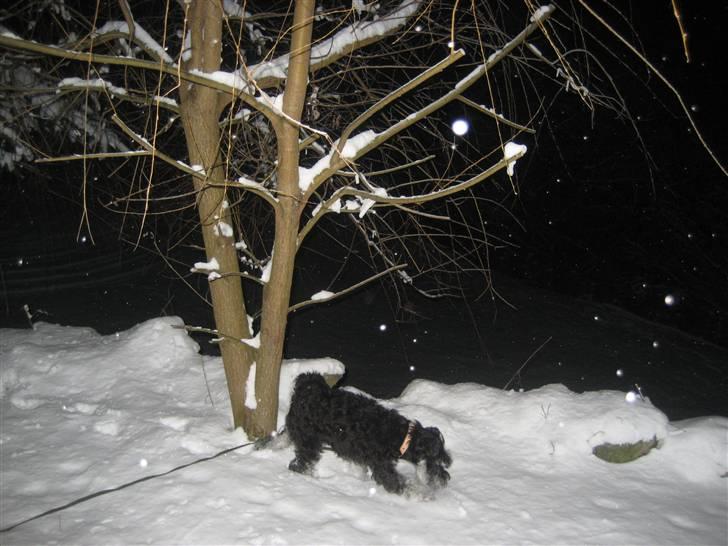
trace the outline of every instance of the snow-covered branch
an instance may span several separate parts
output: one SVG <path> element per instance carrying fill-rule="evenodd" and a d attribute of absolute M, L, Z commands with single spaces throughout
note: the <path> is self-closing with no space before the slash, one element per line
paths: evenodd
<path fill-rule="evenodd" d="M 174 60 L 158 42 L 152 38 L 150 34 L 135 21 L 131 30 L 128 23 L 124 21 L 108 21 L 92 34 L 91 38 L 95 43 L 98 39 L 107 40 L 112 40 L 122 38 L 129 38 L 155 60 L 170 64 L 174 64 Z"/>
<path fill-rule="evenodd" d="M 339 139 L 337 148 L 342 151 L 346 145 L 348 139 L 355 129 L 359 127 L 378 112 L 405 94 L 411 91 L 441 72 L 463 57 L 465 54 L 464 50 L 461 49 L 451 52 L 449 56 L 421 73 L 411 80 L 394 91 L 385 96 L 356 118 L 344 129 Z"/>
<path fill-rule="evenodd" d="M 116 86 L 112 83 L 101 78 L 84 79 L 76 77 L 69 77 L 60 81 L 57 86 L 59 92 L 67 92 L 80 90 L 104 92 L 110 96 L 118 99 L 133 102 L 137 104 L 158 105 L 163 108 L 175 113 L 179 113 L 179 107 L 176 101 L 168 97 L 156 96 L 158 95 L 151 96 L 145 93 L 130 93 L 124 88 Z"/>
<path fill-rule="evenodd" d="M 375 204 L 379 204 L 396 206 L 417 205 L 449 196 L 463 191 L 485 180 L 506 167 L 511 175 L 516 161 L 524 155 L 527 151 L 525 146 L 509 142 L 504 146 L 504 157 L 498 162 L 475 176 L 442 189 L 418 195 L 406 196 L 388 196 L 385 191 L 372 192 L 360 190 L 350 186 L 340 188 L 318 207 L 312 216 L 300 231 L 298 237 L 298 245 L 300 246 L 307 235 L 324 214 L 332 212 L 339 213 L 343 212 L 356 213 L 362 216 Z M 355 197 L 359 205 L 342 208 L 341 200 L 348 196 Z"/>
<path fill-rule="evenodd" d="M 350 138 L 343 148 L 336 146 L 312 167 L 307 169 L 302 169 L 299 184 L 306 200 L 310 197 L 317 188 L 348 163 L 353 163 L 370 151 L 378 147 L 391 138 L 459 97 L 497 64 L 508 56 L 513 50 L 524 42 L 553 12 L 555 8 L 549 5 L 540 10 L 538 18 L 532 17 L 533 21 L 520 33 L 503 47 L 489 56 L 485 63 L 479 65 L 456 84 L 454 88 L 443 96 L 417 111 L 412 113 L 380 133 L 364 131 Z"/>
<path fill-rule="evenodd" d="M 349 55 L 354 51 L 367 46 L 380 40 L 385 36 L 394 32 L 406 25 L 413 15 L 417 13 L 424 3 L 424 0 L 403 0 L 397 8 L 388 14 L 378 17 L 374 20 L 360 20 L 340 30 L 329 38 L 322 40 L 313 46 L 311 50 L 311 62 L 310 71 L 315 72 Z M 286 78 L 289 61 L 289 55 L 285 54 L 268 61 L 263 62 L 247 67 L 246 73 L 256 81 L 256 85 L 261 88 L 267 88 L 277 86 Z"/>
<path fill-rule="evenodd" d="M 251 87 L 247 79 L 237 74 L 221 71 L 210 74 L 198 71 L 185 71 L 176 65 L 147 60 L 114 55 L 99 54 L 85 51 L 77 51 L 40 43 L 20 38 L 13 33 L 0 33 L 0 47 L 23 51 L 29 51 L 55 57 L 89 63 L 104 64 L 137 68 L 170 75 L 185 81 L 215 89 L 229 96 L 230 100 L 239 99 L 273 120 L 280 117 L 280 112 L 265 102 L 255 97 L 250 91 Z"/>

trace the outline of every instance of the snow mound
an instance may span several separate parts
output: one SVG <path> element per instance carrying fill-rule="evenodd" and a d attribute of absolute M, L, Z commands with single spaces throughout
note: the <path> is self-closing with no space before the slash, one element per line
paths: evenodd
<path fill-rule="evenodd" d="M 567 453 L 590 454 L 595 446 L 605 443 L 620 444 L 654 439 L 663 440 L 668 434 L 668 418 L 647 400 L 638 400 L 632 403 L 626 402 L 624 393 L 616 391 L 601 391 L 578 394 L 561 385 L 548 385 L 527 392 L 507 391 L 469 383 L 447 386 L 422 380 L 415 380 L 405 390 L 399 400 L 406 403 L 411 401 L 454 414 L 477 426 L 485 426 L 489 437 L 502 438 L 506 441 L 518 443 L 543 454 L 563 455 Z"/>

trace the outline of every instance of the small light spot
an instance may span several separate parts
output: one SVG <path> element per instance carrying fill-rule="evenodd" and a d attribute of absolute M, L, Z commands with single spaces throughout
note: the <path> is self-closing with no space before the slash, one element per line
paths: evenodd
<path fill-rule="evenodd" d="M 594 315 L 593 319 L 596 321 L 599 321 L 600 319 L 601 318 L 597 315 Z"/>
<path fill-rule="evenodd" d="M 423 28 L 422 25 L 416 25 L 415 27 L 415 31 L 417 32 L 421 32 Z"/>
<path fill-rule="evenodd" d="M 148 462 L 145 458 L 141 458 L 139 462 L 139 466 L 142 468 L 146 468 L 148 466 Z"/>
<path fill-rule="evenodd" d="M 629 403 L 634 403 L 637 399 L 637 395 L 634 391 L 630 391 L 625 395 L 625 400 Z"/>
<path fill-rule="evenodd" d="M 410 372 L 414 372 L 416 368 L 414 367 L 416 366 L 412 365 L 408 367 Z"/>
<path fill-rule="evenodd" d="M 655 340 L 652 344 L 653 348 L 659 348 L 660 344 L 659 341 Z"/>
<path fill-rule="evenodd" d="M 458 119 L 453 122 L 451 126 L 453 133 L 458 136 L 462 136 L 466 134 L 469 130 L 469 124 L 467 120 L 463 119 Z"/>
<path fill-rule="evenodd" d="M 616 375 L 619 377 L 623 377 L 624 373 L 623 369 L 617 369 L 616 371 Z"/>
<path fill-rule="evenodd" d="M 383 332 L 387 330 L 387 325 L 385 324 L 380 324 L 379 326 L 379 330 Z"/>

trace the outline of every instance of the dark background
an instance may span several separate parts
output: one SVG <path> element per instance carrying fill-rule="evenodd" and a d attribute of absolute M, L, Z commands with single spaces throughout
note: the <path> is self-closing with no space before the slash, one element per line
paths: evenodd
<path fill-rule="evenodd" d="M 529 154 L 516 166 L 521 193 L 508 204 L 525 229 L 511 228 L 506 234 L 517 247 L 500 249 L 491 255 L 497 287 L 499 271 L 522 282 L 599 304 L 612 304 L 722 346 L 728 345 L 728 181 L 699 143 L 672 93 L 646 69 L 633 74 L 615 64 L 611 71 L 627 103 L 644 142 L 645 149 L 631 126 L 608 111 L 589 112 L 572 96 L 564 96 L 532 139 L 520 139 L 529 145 Z M 93 241 L 82 225 L 78 185 L 79 173 L 68 167 L 58 166 L 22 176 L 3 173 L 0 233 L 0 327 L 29 325 L 21 305 L 29 303 L 34 319 L 91 326 L 106 334 L 161 314 L 180 314 L 189 323 L 210 325 L 211 311 L 169 270 L 157 255 L 119 240 L 115 231 L 105 229 L 108 219 L 100 209 L 92 212 Z M 686 3 L 682 6 L 693 62 L 686 64 L 680 36 L 669 2 L 622 3 L 641 40 L 646 55 L 679 90 L 711 148 L 724 164 L 728 155 L 728 141 L 724 138 L 726 78 L 720 38 L 728 7 L 718 2 Z M 317 277 L 315 254 L 304 255 L 298 275 L 299 288 Z M 300 333 L 313 318 L 302 313 L 292 317 L 291 334 Z M 390 297 L 391 293 L 376 285 L 354 302 Z M 195 276 L 189 281 L 204 293 L 205 283 Z M 342 304 L 335 312 L 367 311 Z M 616 56 L 626 58 L 632 55 L 615 47 Z M 676 305 L 665 305 L 668 293 L 676 299 Z M 400 313 L 387 298 L 393 314 Z M 647 150 L 655 163 L 645 158 Z M 452 301 L 441 304 L 452 309 Z"/>

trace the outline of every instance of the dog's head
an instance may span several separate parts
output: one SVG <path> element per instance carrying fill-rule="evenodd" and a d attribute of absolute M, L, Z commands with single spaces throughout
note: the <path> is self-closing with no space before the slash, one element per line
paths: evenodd
<path fill-rule="evenodd" d="M 452 464 L 452 459 L 448 451 L 446 450 L 443 436 L 439 429 L 435 427 L 423 427 L 417 422 L 413 436 L 411 448 L 404 454 L 403 458 L 415 463 L 425 462 L 427 474 L 429 484 L 435 486 L 444 486 L 450 478 L 450 476 L 446 469 Z"/>

